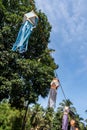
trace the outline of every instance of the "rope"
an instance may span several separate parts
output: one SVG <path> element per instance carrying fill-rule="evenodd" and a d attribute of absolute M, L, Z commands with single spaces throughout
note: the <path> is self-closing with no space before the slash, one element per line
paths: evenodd
<path fill-rule="evenodd" d="M 60 85 L 63 95 L 65 99 L 66 102 L 67 100 L 65 93 L 61 84 L 60 82 Z M 58 79 L 59 79 L 58 74 L 57 74 L 55 70 L 55 74 Z M 59 81 L 60 81 L 61 80 L 59 80 Z"/>
<path fill-rule="evenodd" d="M 60 86 L 64 97 L 66 102 L 67 102 L 67 99 L 65 93 L 61 84 L 60 82 Z M 73 116 L 71 117 L 75 118 L 75 113 L 74 112 L 70 110 L 70 112 L 69 113 Z M 55 74 L 58 79 L 59 79 L 58 74 L 57 74 L 55 70 Z M 60 81 L 61 80 L 59 80 L 59 81 Z"/>
<path fill-rule="evenodd" d="M 63 87 L 61 85 L 60 83 L 60 86 L 64 97 L 65 99 L 66 101 L 67 99 L 64 92 Z"/>

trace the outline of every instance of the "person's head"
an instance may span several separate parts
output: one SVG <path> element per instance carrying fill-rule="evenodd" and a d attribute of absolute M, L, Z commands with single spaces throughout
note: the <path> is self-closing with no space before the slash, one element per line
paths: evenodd
<path fill-rule="evenodd" d="M 70 122 L 71 127 L 72 126 L 75 126 L 75 120 L 73 118 Z"/>

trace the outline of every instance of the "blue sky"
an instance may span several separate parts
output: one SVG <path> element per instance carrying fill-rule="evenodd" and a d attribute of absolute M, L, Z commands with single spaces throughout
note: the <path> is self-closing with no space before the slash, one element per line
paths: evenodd
<path fill-rule="evenodd" d="M 85 111 L 87 108 L 87 102 L 86 104 L 87 98 L 87 0 L 42 0 L 35 0 L 37 7 L 38 11 L 40 8 L 47 16 L 49 21 L 52 26 L 52 29 L 50 39 L 49 48 L 55 49 L 55 53 L 52 54 L 53 58 L 54 57 L 56 64 L 60 65 L 59 66 L 59 68 L 57 71 L 60 81 L 65 93 L 66 97 L 71 100 L 74 106 L 76 107 L 77 111 L 84 119 L 87 118 L 87 113 L 86 115 Z M 58 107 L 59 103 L 64 99 L 61 89 L 59 87 L 58 91 L 56 107 Z M 40 105 L 46 106 L 47 104 L 48 98 L 44 99 L 40 98 L 39 101 L 42 104 Z"/>

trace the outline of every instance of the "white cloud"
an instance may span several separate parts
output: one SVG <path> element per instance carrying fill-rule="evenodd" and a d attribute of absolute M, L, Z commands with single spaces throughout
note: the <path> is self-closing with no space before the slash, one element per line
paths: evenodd
<path fill-rule="evenodd" d="M 48 1 L 50 0 L 43 0 L 45 1 L 40 0 L 36 0 L 37 5 L 38 9 L 42 9 L 42 11 L 46 13 L 50 22 L 51 23 L 53 28 L 52 33 L 56 34 L 56 36 L 62 35 L 60 36 L 63 38 L 62 45 L 64 41 L 64 43 L 67 47 L 67 43 L 71 43 L 73 46 L 77 46 L 78 44 L 78 51 L 79 49 L 82 45 L 83 45 L 85 49 L 87 48 L 87 44 L 83 44 L 87 42 L 87 6 L 86 8 L 87 4 L 87 0 L 57 0 L 53 1 L 55 0 Z M 77 50 L 77 47 L 76 48 Z"/>
<path fill-rule="evenodd" d="M 62 33 L 62 37 L 68 41 L 69 37 L 71 39 L 77 38 L 76 39 L 80 40 L 84 37 L 83 36 L 85 37 L 84 31 L 87 32 L 87 28 L 86 25 L 87 21 L 86 16 L 87 18 L 86 13 L 87 12 L 86 3 L 87 3 L 86 0 L 61 0 L 63 1 L 59 0 L 54 0 L 56 1 L 52 0 L 51 1 L 47 0 L 43 1 L 39 0 L 36 0 L 37 5 L 39 9 L 41 8 L 43 12 L 45 12 L 48 16 L 48 18 L 51 24 L 52 24 L 53 30 L 51 30 L 55 33 L 58 33 L 58 36 L 60 32 Z M 67 36 L 65 34 L 69 35 L 67 40 Z"/>
<path fill-rule="evenodd" d="M 87 43 L 87 6 L 87 0 L 55 0 L 48 1 L 50 0 L 43 0 L 45 1 L 40 0 L 36 0 L 37 5 L 38 9 L 42 9 L 43 12 L 45 12 L 48 18 L 50 23 L 51 23 L 53 30 L 52 28 L 52 32 L 56 37 L 56 39 L 60 37 L 62 41 L 58 41 L 61 43 L 55 43 L 56 44 L 60 44 L 61 47 L 65 47 L 64 49 L 68 47 L 68 49 L 69 47 L 68 52 L 71 46 L 72 49 L 71 50 L 71 53 L 78 55 L 78 56 L 80 59 L 80 61 L 84 62 L 83 68 L 86 68 L 86 59 L 87 51 L 86 53 L 87 44 L 83 44 L 86 43 Z M 86 58 L 81 58 L 84 57 Z M 56 42 L 56 40 L 54 41 Z"/>

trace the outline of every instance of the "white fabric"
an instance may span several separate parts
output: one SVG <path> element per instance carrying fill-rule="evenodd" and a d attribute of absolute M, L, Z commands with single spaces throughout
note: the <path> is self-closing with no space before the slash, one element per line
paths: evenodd
<path fill-rule="evenodd" d="M 49 94 L 48 107 L 50 107 L 54 108 L 56 104 L 56 102 L 57 90 L 51 88 Z"/>
<path fill-rule="evenodd" d="M 64 114 L 68 114 L 69 112 L 69 107 L 67 106 L 65 106 L 64 110 Z"/>
<path fill-rule="evenodd" d="M 54 84 L 57 86 L 55 87 L 59 86 L 59 84 L 58 80 L 53 80 L 51 83 L 51 85 Z"/>
<path fill-rule="evenodd" d="M 33 10 L 31 12 L 24 14 L 24 17 L 23 22 L 26 22 L 24 21 L 29 20 L 32 24 L 36 24 L 36 17 L 38 20 L 38 17 Z"/>

